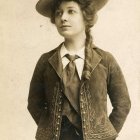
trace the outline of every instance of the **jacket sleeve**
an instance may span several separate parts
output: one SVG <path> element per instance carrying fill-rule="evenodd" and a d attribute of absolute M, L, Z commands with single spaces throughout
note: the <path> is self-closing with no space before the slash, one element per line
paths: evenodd
<path fill-rule="evenodd" d="M 131 105 L 130 99 L 129 96 L 128 91 L 124 77 L 120 68 L 113 56 L 110 53 L 109 56 L 108 60 L 109 64 L 108 66 L 109 70 L 108 85 L 108 91 L 109 97 L 111 101 L 112 106 L 113 108 L 111 114 L 110 113 L 109 118 L 114 127 L 118 133 L 119 133 L 125 121 L 130 109 Z"/>
<path fill-rule="evenodd" d="M 35 121 L 37 125 L 39 122 L 42 111 L 44 108 L 45 93 L 44 92 L 44 77 L 43 79 L 44 67 L 45 69 L 44 65 L 44 61 L 43 54 L 40 59 L 39 59 L 37 63 L 31 80 L 30 85 L 28 100 L 28 105 L 27 107 L 31 115 Z"/>

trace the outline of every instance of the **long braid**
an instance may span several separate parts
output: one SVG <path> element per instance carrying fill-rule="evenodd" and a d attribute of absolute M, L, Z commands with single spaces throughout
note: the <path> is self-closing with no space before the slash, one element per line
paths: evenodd
<path fill-rule="evenodd" d="M 87 30 L 86 28 L 86 40 L 85 47 L 86 45 L 85 50 L 85 61 L 83 73 L 83 78 L 89 80 L 89 79 L 91 75 L 90 70 L 91 72 L 92 67 L 90 61 L 91 63 L 92 55 L 91 48 L 93 40 L 92 36 L 90 32 L 91 32 L 89 27 Z"/>

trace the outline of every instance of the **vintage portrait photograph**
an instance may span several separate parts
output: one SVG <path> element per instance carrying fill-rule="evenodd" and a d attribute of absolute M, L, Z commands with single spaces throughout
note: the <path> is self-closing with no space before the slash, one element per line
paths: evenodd
<path fill-rule="evenodd" d="M 30 1 L 14 0 L 12 1 L 3 1 L 0 5 L 0 62 L 0 125 L 0 139 L 4 140 L 140 140 L 140 46 L 140 1 L 138 0 L 54 0 L 32 0 Z"/>

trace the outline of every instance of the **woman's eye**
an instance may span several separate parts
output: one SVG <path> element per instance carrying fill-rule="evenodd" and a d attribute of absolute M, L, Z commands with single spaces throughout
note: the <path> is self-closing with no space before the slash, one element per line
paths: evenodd
<path fill-rule="evenodd" d="M 71 10 L 69 10 L 68 12 L 69 14 L 73 14 L 77 11 Z"/>

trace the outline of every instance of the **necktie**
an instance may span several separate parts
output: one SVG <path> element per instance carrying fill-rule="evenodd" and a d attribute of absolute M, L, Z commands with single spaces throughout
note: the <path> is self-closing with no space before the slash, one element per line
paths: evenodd
<path fill-rule="evenodd" d="M 79 117 L 80 117 L 80 113 L 79 96 L 80 80 L 78 76 L 77 70 L 76 69 L 76 65 L 74 61 L 78 58 L 80 58 L 76 55 L 72 55 L 66 54 L 68 55 L 64 55 L 68 58 L 70 62 L 68 63 L 63 71 L 63 77 L 64 93 L 65 97 L 66 97 L 64 101 L 63 108 L 63 112 L 62 114 L 67 117 L 70 121 L 71 122 L 78 128 L 78 127 L 80 128 L 81 127 L 81 123 Z"/>
<path fill-rule="evenodd" d="M 74 78 L 76 70 L 76 66 L 74 61 L 80 57 L 76 55 L 71 55 L 67 54 L 65 55 L 69 60 L 70 62 L 68 64 L 65 68 L 64 70 L 63 77 L 63 81 L 67 87 L 70 86 L 72 80 L 74 80 Z M 76 76 L 78 76 L 77 74 Z"/>

